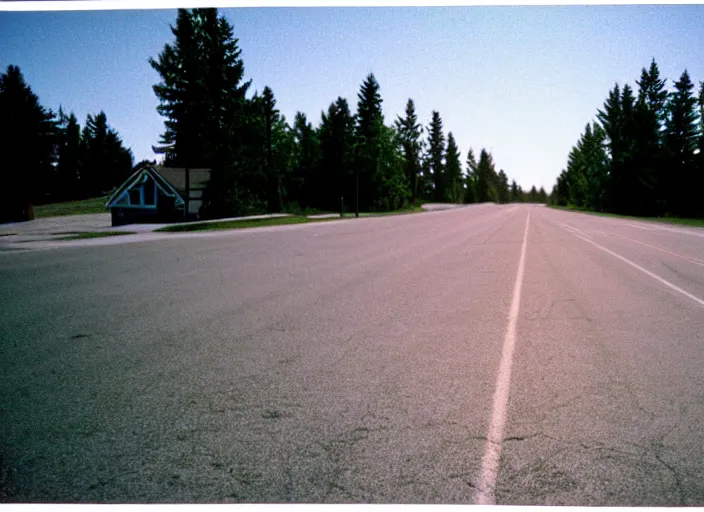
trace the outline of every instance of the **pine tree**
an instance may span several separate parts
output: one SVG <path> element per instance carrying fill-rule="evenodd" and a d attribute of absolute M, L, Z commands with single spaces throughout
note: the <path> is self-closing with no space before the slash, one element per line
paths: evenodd
<path fill-rule="evenodd" d="M 404 153 L 405 167 L 405 171 L 409 188 L 411 193 L 411 200 L 414 201 L 418 192 L 418 179 L 420 171 L 420 150 L 421 148 L 420 139 L 422 132 L 422 127 L 417 121 L 417 117 L 413 100 L 409 99 L 407 103 L 404 118 L 399 117 L 396 121 L 396 127 L 399 134 Z"/>
<path fill-rule="evenodd" d="M 318 135 L 304 113 L 298 112 L 295 117 L 293 130 L 296 149 L 293 178 L 289 191 L 301 207 L 308 207 L 317 206 L 318 198 L 318 182 L 316 174 L 319 168 L 320 152 L 320 144 Z"/>
<path fill-rule="evenodd" d="M 520 199 L 518 191 L 518 186 L 515 180 L 512 180 L 511 186 L 510 188 L 509 201 L 512 202 L 518 202 Z"/>
<path fill-rule="evenodd" d="M 472 203 L 477 202 L 476 181 L 477 162 L 472 149 L 470 148 L 467 155 L 466 164 L 465 193 L 465 203 Z"/>
<path fill-rule="evenodd" d="M 85 154 L 85 159 L 81 169 L 80 182 L 83 193 L 89 197 L 95 197 L 107 193 L 127 178 L 132 170 L 133 158 L 131 151 L 125 148 L 119 135 L 108 125 L 106 114 L 102 111 L 96 115 L 88 114 L 82 138 Z"/>
<path fill-rule="evenodd" d="M 547 204 L 548 200 L 548 197 L 546 192 L 544 188 L 541 185 L 541 187 L 538 191 L 537 198 L 538 196 L 538 202 L 543 204 Z"/>
<path fill-rule="evenodd" d="M 0 221 L 29 219 L 33 217 L 32 203 L 42 201 L 50 191 L 44 186 L 51 175 L 55 158 L 56 122 L 54 113 L 40 105 L 39 100 L 25 81 L 19 67 L 10 65 L 5 73 L 0 76 L 0 154 L 2 154 L 3 186 L 4 193 L 0 206 Z"/>
<path fill-rule="evenodd" d="M 401 138 L 394 128 L 382 125 L 379 140 L 379 150 L 378 171 L 375 186 L 377 193 L 373 202 L 373 210 L 387 211 L 406 207 L 410 198 L 410 191 L 404 170 L 404 161 L 403 154 L 398 150 L 401 144 Z"/>
<path fill-rule="evenodd" d="M 274 168 L 272 138 L 272 129 L 279 119 L 279 111 L 275 108 L 276 102 L 272 91 L 270 87 L 266 86 L 263 91 L 262 98 L 263 113 L 265 128 L 265 143 L 266 165 L 265 173 L 267 180 L 267 208 L 270 213 L 280 212 L 282 206 L 281 201 L 280 178 L 278 170 Z"/>
<path fill-rule="evenodd" d="M 488 202 L 493 200 L 492 181 L 493 163 L 490 154 L 483 148 L 481 151 L 476 173 L 476 190 L 477 202 L 481 203 Z"/>
<path fill-rule="evenodd" d="M 452 132 L 448 132 L 445 164 L 446 191 L 445 200 L 454 203 L 459 203 L 462 199 L 462 168 L 460 158 L 460 153 L 454 138 Z"/>
<path fill-rule="evenodd" d="M 433 184 L 433 197 L 434 201 L 441 202 L 445 199 L 445 179 L 444 175 L 445 171 L 443 163 L 445 152 L 445 138 L 444 138 L 442 121 L 438 112 L 433 110 L 431 122 L 428 133 L 429 171 L 431 175 Z"/>
<path fill-rule="evenodd" d="M 355 120 L 351 113 L 347 100 L 339 96 L 329 107 L 327 113 L 323 113 L 320 126 L 318 130 L 318 137 L 320 141 L 320 159 L 316 179 L 308 182 L 306 189 L 311 198 L 311 204 L 321 208 L 337 210 L 341 197 L 347 209 L 351 210 L 355 208 L 356 192 L 355 160 L 354 155 L 356 146 L 355 129 Z"/>
<path fill-rule="evenodd" d="M 370 73 L 361 86 L 358 96 L 358 103 L 356 119 L 355 142 L 356 163 L 359 175 L 358 191 L 359 195 L 359 209 L 366 210 L 371 208 L 377 196 L 377 191 L 380 142 L 380 138 L 384 119 L 381 107 L 382 100 L 380 94 L 380 87 L 374 75 Z"/>
<path fill-rule="evenodd" d="M 507 203 L 509 200 L 509 191 L 508 178 L 506 174 L 503 170 L 499 170 L 498 177 L 497 184 L 498 182 L 497 191 L 497 199 L 499 203 Z"/>
<path fill-rule="evenodd" d="M 251 82 L 243 82 L 244 67 L 232 26 L 213 9 L 179 9 L 175 26 L 171 29 L 175 39 L 172 44 L 167 44 L 157 58 L 148 60 L 162 80 L 152 88 L 159 100 L 158 112 L 165 117 L 165 131 L 155 152 L 165 154 L 165 164 L 180 167 L 206 167 L 212 169 L 210 185 L 206 193 L 210 216 L 243 213 L 260 208 L 260 195 L 266 188 L 262 150 L 261 98 L 247 100 L 245 96 Z"/>
<path fill-rule="evenodd" d="M 618 198 L 614 196 L 614 191 L 619 191 L 623 180 L 622 174 L 622 153 L 623 139 L 622 135 L 623 129 L 622 105 L 620 88 L 617 83 L 610 92 L 602 110 L 600 109 L 597 116 L 606 135 L 610 159 L 610 187 L 607 193 L 607 204 L 609 209 L 616 209 Z"/>
<path fill-rule="evenodd" d="M 81 136 L 81 129 L 75 114 L 66 115 L 60 107 L 59 112 L 57 160 L 57 172 L 59 184 L 60 197 L 64 200 L 80 198 L 81 194 L 79 186 L 79 180 L 84 157 L 83 150 L 84 146 Z"/>
<path fill-rule="evenodd" d="M 159 74 L 162 81 L 152 87 L 160 102 L 157 111 L 166 118 L 165 125 L 166 129 L 160 140 L 161 147 L 153 149 L 159 153 L 165 153 L 167 165 L 199 167 L 207 165 L 203 160 L 206 152 L 204 147 L 205 121 L 207 114 L 207 93 L 204 89 L 203 78 L 206 72 L 201 52 L 202 45 L 200 40 L 195 10 L 179 9 L 175 26 L 170 27 L 175 39 L 174 45 L 167 44 L 159 55 L 158 60 L 150 58 L 149 63 Z"/>
<path fill-rule="evenodd" d="M 535 203 L 539 201 L 538 192 L 535 186 L 533 185 L 527 195 L 528 195 L 527 201 L 533 203 Z"/>
<path fill-rule="evenodd" d="M 661 175 L 662 159 L 661 143 L 662 139 L 662 122 L 665 116 L 665 104 L 667 97 L 667 93 L 664 89 L 665 80 L 660 79 L 657 65 L 653 58 L 649 70 L 642 69 L 640 81 L 637 81 L 639 91 L 634 114 L 634 135 L 635 141 L 633 159 L 633 165 L 638 175 L 630 192 L 633 202 L 633 213 L 641 215 L 654 215 L 658 209 L 658 203 L 662 203 L 662 198 L 658 197 L 661 189 L 658 185 L 664 180 Z"/>
<path fill-rule="evenodd" d="M 694 87 L 685 69 L 678 81 L 674 84 L 675 90 L 671 95 L 668 105 L 668 116 L 666 124 L 666 142 L 667 154 L 670 166 L 672 179 L 669 185 L 669 211 L 683 215 L 694 215 L 697 209 L 696 204 L 698 200 L 696 187 L 700 184 L 695 162 L 695 149 L 697 148 L 699 135 L 696 107 L 697 101 L 692 92 Z"/>

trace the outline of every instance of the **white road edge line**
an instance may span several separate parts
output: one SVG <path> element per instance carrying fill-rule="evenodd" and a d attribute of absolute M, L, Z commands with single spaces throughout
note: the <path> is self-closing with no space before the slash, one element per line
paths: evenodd
<path fill-rule="evenodd" d="M 495 504 L 495 490 L 498 474 L 502 443 L 507 415 L 513 355 L 516 341 L 516 327 L 519 313 L 530 218 L 530 211 L 527 217 L 519 262 L 514 286 L 507 327 L 504 339 L 501 358 L 493 400 L 492 415 L 483 457 L 479 483 L 477 487 L 476 504 L 483 505 Z"/>
<path fill-rule="evenodd" d="M 674 252 L 666 249 L 642 242 L 616 233 L 611 234 L 619 237 L 642 245 L 651 248 L 662 251 L 669 254 L 673 255 L 682 259 L 699 265 L 704 266 L 704 261 L 699 260 L 695 258 L 691 258 Z"/>
<path fill-rule="evenodd" d="M 559 223 L 575 236 L 589 243 L 633 267 L 670 288 L 678 292 L 696 302 L 702 306 L 704 306 L 704 300 L 686 291 L 672 283 L 622 256 L 599 244 L 579 234 L 578 229 L 568 225 Z"/>

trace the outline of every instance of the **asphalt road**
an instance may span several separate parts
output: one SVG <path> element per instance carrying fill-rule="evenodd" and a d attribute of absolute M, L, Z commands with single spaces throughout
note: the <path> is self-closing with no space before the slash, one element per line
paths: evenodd
<path fill-rule="evenodd" d="M 283 502 L 468 503 L 598 505 L 704 505 L 704 230 L 590 216 L 527 205 L 480 205 L 450 211 L 160 238 L 75 242 L 71 247 L 0 253 L 0 480 L 10 501 L 60 502 Z"/>

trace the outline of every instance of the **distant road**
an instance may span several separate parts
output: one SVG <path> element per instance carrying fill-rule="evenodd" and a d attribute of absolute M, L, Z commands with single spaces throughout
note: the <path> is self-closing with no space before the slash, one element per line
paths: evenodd
<path fill-rule="evenodd" d="M 0 464 L 13 469 L 10 480 L 15 502 L 277 502 L 474 503 L 577 505 L 704 505 L 704 230 L 590 216 L 530 205 L 479 205 L 429 213 L 204 234 L 128 243 L 0 253 Z"/>

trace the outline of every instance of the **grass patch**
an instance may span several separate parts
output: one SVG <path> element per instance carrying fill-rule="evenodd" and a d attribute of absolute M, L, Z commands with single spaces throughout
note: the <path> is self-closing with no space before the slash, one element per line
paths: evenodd
<path fill-rule="evenodd" d="M 548 207 L 561 210 L 598 216 L 634 220 L 658 222 L 661 223 L 687 226 L 704 227 L 704 219 L 683 218 L 671 217 L 641 217 L 617 214 L 605 212 L 599 212 L 575 208 L 553 205 L 548 205 Z"/>
<path fill-rule="evenodd" d="M 41 218 L 61 216 L 85 214 L 108 213 L 108 211 L 105 207 L 106 197 L 102 196 L 100 197 L 83 200 L 40 205 L 34 207 L 35 218 Z"/>
<path fill-rule="evenodd" d="M 105 237 L 126 235 L 135 234 L 135 232 L 123 231 L 110 231 L 108 232 L 83 232 L 60 238 L 59 240 L 71 240 L 88 239 Z"/>
<path fill-rule="evenodd" d="M 199 231 L 222 230 L 262 227 L 281 225 L 309 223 L 331 220 L 336 220 L 335 218 L 327 219 L 310 219 L 300 216 L 293 216 L 291 217 L 281 217 L 257 219 L 245 220 L 237 220 L 180 224 L 171 225 L 155 230 L 157 232 L 184 232 Z"/>

